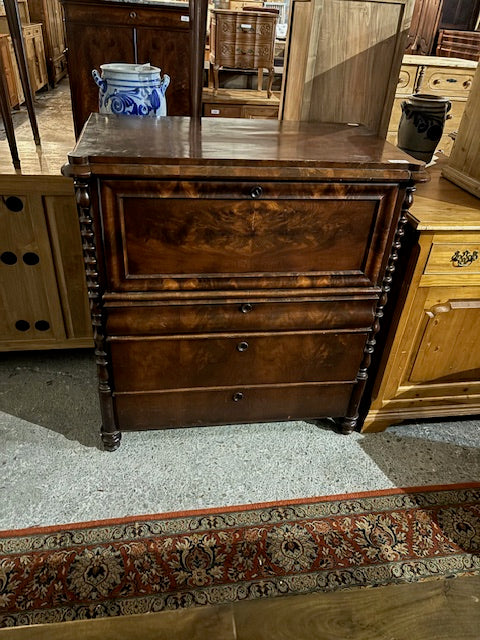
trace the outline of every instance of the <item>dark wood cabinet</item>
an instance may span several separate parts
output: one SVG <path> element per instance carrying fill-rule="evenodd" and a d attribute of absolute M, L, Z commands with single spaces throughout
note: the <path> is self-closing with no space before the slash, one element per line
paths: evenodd
<path fill-rule="evenodd" d="M 331 417 L 346 434 L 355 428 L 359 405 L 406 218 L 414 180 L 422 174 L 422 165 L 362 127 L 329 124 L 221 119 L 160 118 L 110 117 L 92 114 L 64 171 L 75 179 L 95 337 L 103 422 L 102 434 L 107 449 L 115 449 L 124 430 Z"/>
<path fill-rule="evenodd" d="M 444 0 L 416 0 L 415 3 L 410 27 L 407 39 L 406 50 L 407 54 L 427 55 L 431 54 L 437 32 L 442 10 Z"/>
<path fill-rule="evenodd" d="M 190 115 L 190 58 L 191 36 L 188 3 L 157 3 L 119 2 L 104 0 L 63 0 L 68 51 L 68 61 L 74 124 L 77 137 L 91 112 L 98 112 L 98 88 L 91 76 L 92 69 L 99 69 L 101 64 L 113 62 L 137 63 L 142 64 L 148 62 L 160 68 L 172 78 L 166 95 L 169 115 Z"/>

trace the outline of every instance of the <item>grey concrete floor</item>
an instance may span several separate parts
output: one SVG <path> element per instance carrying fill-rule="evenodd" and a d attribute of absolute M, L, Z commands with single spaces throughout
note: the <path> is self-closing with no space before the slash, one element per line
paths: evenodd
<path fill-rule="evenodd" d="M 355 492 L 379 489 L 480 480 L 480 418 L 414 423 L 393 427 L 380 434 L 341 436 L 327 428 L 304 422 L 239 425 L 125 433 L 119 450 L 112 453 L 102 451 L 99 433 L 100 422 L 93 354 L 90 350 L 4 353 L 0 365 L 0 530 L 15 529 L 39 525 L 59 524 L 150 513 L 159 513 Z"/>

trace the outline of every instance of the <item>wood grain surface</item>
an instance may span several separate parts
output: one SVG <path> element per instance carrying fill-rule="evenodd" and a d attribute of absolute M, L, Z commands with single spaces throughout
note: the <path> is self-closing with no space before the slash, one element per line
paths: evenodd
<path fill-rule="evenodd" d="M 392 585 L 370 589 L 361 589 L 261 600 L 210 607 L 52 624 L 0 630 L 0 640 L 187 640 L 309 640 L 433 640 L 477 640 L 480 626 L 480 576 L 471 576 L 452 579 L 443 579 L 414 584 Z"/>

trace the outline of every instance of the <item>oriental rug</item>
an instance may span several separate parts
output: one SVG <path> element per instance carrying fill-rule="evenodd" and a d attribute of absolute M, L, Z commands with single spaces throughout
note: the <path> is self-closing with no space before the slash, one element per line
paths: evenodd
<path fill-rule="evenodd" d="M 477 574 L 480 570 L 480 482 L 467 485 L 400 489 L 208 510 L 145 516 L 5 532 L 0 534 L 0 626 L 11 626 L 140 613 L 293 594 L 301 594 Z"/>

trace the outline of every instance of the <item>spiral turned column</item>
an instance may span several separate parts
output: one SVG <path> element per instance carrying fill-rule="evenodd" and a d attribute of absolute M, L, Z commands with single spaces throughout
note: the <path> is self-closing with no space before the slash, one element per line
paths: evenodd
<path fill-rule="evenodd" d="M 359 416 L 358 410 L 365 388 L 368 377 L 368 371 L 376 343 L 376 336 L 380 328 L 380 324 L 391 287 L 393 276 L 398 259 L 407 220 L 407 213 L 413 201 L 414 186 L 408 186 L 406 191 L 391 251 L 382 284 L 381 294 L 376 309 L 374 321 L 365 345 L 363 358 L 357 375 L 355 388 L 352 395 L 346 418 L 336 421 L 340 428 L 341 433 L 348 435 L 353 432 L 357 424 Z"/>
<path fill-rule="evenodd" d="M 90 194 L 88 180 L 75 179 L 76 200 L 79 218 L 87 286 L 93 330 L 95 347 L 95 355 L 99 385 L 99 392 L 102 421 L 101 437 L 106 451 L 113 451 L 120 446 L 121 432 L 116 428 L 110 377 L 110 365 L 105 336 L 105 320 L 102 308 L 102 295 L 96 249 L 94 225 L 91 210 Z"/>

